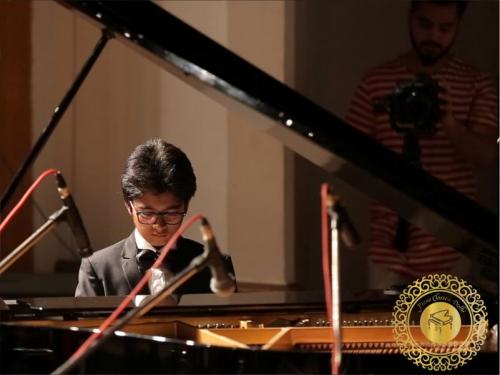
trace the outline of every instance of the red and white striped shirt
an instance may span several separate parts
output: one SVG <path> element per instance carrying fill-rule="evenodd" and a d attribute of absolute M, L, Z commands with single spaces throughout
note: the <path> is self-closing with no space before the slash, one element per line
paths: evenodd
<path fill-rule="evenodd" d="M 459 257 L 458 252 L 419 228 L 410 224 L 408 248 L 404 253 L 394 247 L 394 240 L 399 217 L 397 213 L 374 201 L 370 208 L 370 224 L 371 236 L 368 252 L 374 262 L 384 265 L 393 271 L 413 277 L 417 277 L 427 273 L 445 272 L 453 266 Z M 414 73 L 410 72 L 400 59 L 396 59 L 371 70 L 362 80 L 353 98 L 346 121 L 396 152 L 402 152 L 404 137 L 402 133 L 398 133 L 391 127 L 388 113 L 374 113 L 374 101 L 392 94 L 397 83 L 414 80 Z M 497 127 L 498 118 L 497 109 L 497 92 L 494 83 L 488 76 L 453 56 L 431 77 L 447 82 L 449 95 L 451 99 L 454 117 L 472 127 L 476 125 Z M 420 139 L 421 159 L 422 168 L 458 191 L 475 200 L 476 193 L 472 165 L 460 157 L 448 138 L 446 133 L 438 124 L 438 130 L 433 136 Z"/>

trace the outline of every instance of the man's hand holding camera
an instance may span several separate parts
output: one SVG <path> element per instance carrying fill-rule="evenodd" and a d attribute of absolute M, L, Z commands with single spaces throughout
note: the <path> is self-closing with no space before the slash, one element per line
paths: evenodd
<path fill-rule="evenodd" d="M 438 126 L 441 126 L 448 136 L 451 142 L 460 156 L 466 160 L 478 166 L 489 166 L 494 164 L 496 160 L 496 148 L 495 139 L 496 137 L 494 129 L 475 123 L 461 121 L 457 119 L 453 112 L 453 101 L 451 93 L 451 88 L 445 78 L 441 77 L 436 77 L 440 88 L 438 96 L 440 105 L 440 114 Z"/>

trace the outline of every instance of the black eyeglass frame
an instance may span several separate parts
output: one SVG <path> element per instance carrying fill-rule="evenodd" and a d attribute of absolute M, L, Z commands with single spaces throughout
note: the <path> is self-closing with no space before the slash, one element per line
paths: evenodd
<path fill-rule="evenodd" d="M 152 225 L 156 224 L 161 216 L 163 221 L 166 225 L 176 225 L 180 224 L 183 220 L 187 213 L 186 211 L 182 212 L 174 212 L 166 211 L 162 212 L 148 211 L 138 211 L 130 200 L 129 204 L 135 213 L 137 218 L 138 222 L 144 225 Z M 154 221 L 149 222 L 144 220 L 145 218 L 145 214 L 149 214 Z M 173 218 L 177 218 L 178 220 L 174 222 L 168 220 L 169 217 L 173 219 Z"/>

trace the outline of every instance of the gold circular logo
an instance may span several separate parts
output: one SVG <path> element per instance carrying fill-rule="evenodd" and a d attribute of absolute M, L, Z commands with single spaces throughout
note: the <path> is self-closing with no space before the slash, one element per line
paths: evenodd
<path fill-rule="evenodd" d="M 393 316 L 394 325 L 393 330 L 395 340 L 403 354 L 417 365 L 427 370 L 442 371 L 448 371 L 458 368 L 476 355 L 485 341 L 488 325 L 486 308 L 478 292 L 464 281 L 454 276 L 448 275 L 436 274 L 427 276 L 417 280 L 408 286 L 399 297 L 394 307 Z"/>
<path fill-rule="evenodd" d="M 461 318 L 457 309 L 450 304 L 445 302 L 436 302 L 432 303 L 424 309 L 420 317 L 420 329 L 428 340 L 434 343 L 444 344 L 454 339 L 459 333 L 461 326 Z"/>

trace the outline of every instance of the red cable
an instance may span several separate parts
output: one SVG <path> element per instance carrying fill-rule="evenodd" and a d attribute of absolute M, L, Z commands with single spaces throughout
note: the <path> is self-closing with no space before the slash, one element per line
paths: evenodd
<path fill-rule="evenodd" d="M 58 173 L 60 171 L 56 169 L 48 169 L 40 175 L 37 179 L 28 189 L 23 196 L 16 205 L 9 213 L 1 223 L 0 226 L 0 234 L 4 229 L 9 223 L 12 219 L 22 207 L 26 202 L 33 192 L 43 180 L 49 175 Z"/>
<path fill-rule="evenodd" d="M 151 277 L 151 270 L 149 269 L 134 288 L 124 299 L 121 303 L 112 313 L 100 326 L 98 332 L 94 332 L 73 354 L 68 361 L 75 361 L 86 352 L 89 348 L 117 318 L 141 290 Z M 202 218 L 202 215 L 198 214 L 189 219 L 178 229 L 167 243 L 161 250 L 159 256 L 151 268 L 155 268 L 162 264 L 163 261 L 167 254 L 174 245 L 181 234 L 185 232 L 194 222 Z"/>

